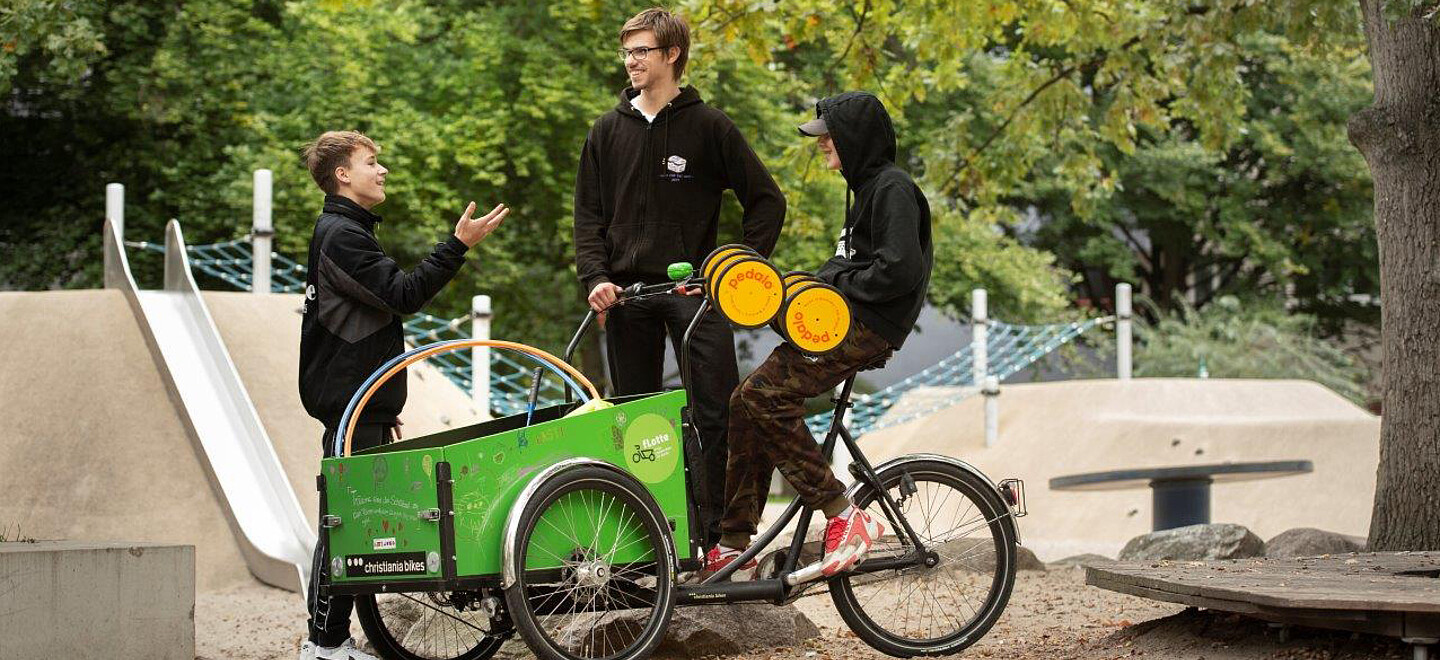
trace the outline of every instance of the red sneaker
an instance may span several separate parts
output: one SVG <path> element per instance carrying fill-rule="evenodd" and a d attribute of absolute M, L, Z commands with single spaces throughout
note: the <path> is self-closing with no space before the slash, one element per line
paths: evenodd
<path fill-rule="evenodd" d="M 830 519 L 827 525 L 825 536 L 824 553 L 821 570 L 822 574 L 829 577 L 849 569 L 863 559 L 875 541 L 884 534 L 884 525 L 863 511 L 856 509 L 848 516 L 838 516 Z"/>
<path fill-rule="evenodd" d="M 703 580 L 725 568 L 742 554 L 742 550 L 723 548 L 718 545 L 709 550 L 705 557 L 705 563 L 703 567 L 698 573 L 698 578 Z M 737 569 L 731 576 L 732 581 L 743 581 L 753 579 L 759 562 L 752 558 Z"/>

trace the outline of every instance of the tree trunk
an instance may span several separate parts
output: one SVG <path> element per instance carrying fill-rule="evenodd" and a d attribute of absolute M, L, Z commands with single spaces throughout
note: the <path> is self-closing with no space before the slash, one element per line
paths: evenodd
<path fill-rule="evenodd" d="M 1375 89 L 1375 104 L 1353 115 L 1348 124 L 1349 138 L 1364 156 L 1374 179 L 1374 214 L 1379 244 L 1385 381 L 1379 467 L 1369 538 L 1370 550 L 1440 550 L 1440 26 L 1414 12 L 1393 23 L 1384 17 L 1385 0 L 1361 0 Z"/>

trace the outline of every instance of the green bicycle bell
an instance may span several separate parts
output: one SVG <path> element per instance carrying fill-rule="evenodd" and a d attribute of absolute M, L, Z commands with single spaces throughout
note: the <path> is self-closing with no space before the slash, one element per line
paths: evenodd
<path fill-rule="evenodd" d="M 667 265 L 667 275 L 673 281 L 679 281 L 689 277 L 694 273 L 694 268 L 689 262 L 677 262 Z"/>

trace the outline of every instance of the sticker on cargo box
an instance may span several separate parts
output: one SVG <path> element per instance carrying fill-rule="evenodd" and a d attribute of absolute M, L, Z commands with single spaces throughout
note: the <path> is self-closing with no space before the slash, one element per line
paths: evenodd
<path fill-rule="evenodd" d="M 361 577 L 407 575 L 423 575 L 427 573 L 427 563 L 425 553 L 421 552 L 395 553 L 379 555 L 353 555 L 345 557 L 346 577 L 352 578 Z"/>
<path fill-rule="evenodd" d="M 627 457 L 629 470 L 646 483 L 659 483 L 671 475 L 678 464 L 680 449 L 678 434 L 670 420 L 658 414 L 647 413 L 637 416 L 629 425 L 624 432 L 625 448 L 623 454 Z"/>
<path fill-rule="evenodd" d="M 397 548 L 396 540 L 393 536 L 389 538 L 378 538 L 373 540 L 373 550 L 389 550 Z"/>

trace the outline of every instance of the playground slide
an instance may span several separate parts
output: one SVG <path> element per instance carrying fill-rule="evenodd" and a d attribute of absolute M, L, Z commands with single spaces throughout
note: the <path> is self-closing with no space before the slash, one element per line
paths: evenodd
<path fill-rule="evenodd" d="M 163 291 L 137 289 L 117 233 L 106 221 L 106 287 L 122 289 L 131 303 L 176 405 L 187 422 L 189 434 L 203 462 L 252 574 L 259 580 L 277 587 L 303 592 L 308 580 L 316 534 L 310 527 L 267 434 L 192 277 L 179 224 L 173 220 L 166 227 L 165 285 Z"/>

